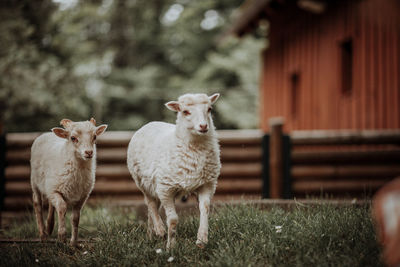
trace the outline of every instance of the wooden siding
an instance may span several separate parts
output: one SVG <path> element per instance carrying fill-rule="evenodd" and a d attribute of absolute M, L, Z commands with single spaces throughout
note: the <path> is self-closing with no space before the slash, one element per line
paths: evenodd
<path fill-rule="evenodd" d="M 325 13 L 317 15 L 298 9 L 295 1 L 289 1 L 281 10 L 268 14 L 271 25 L 270 46 L 262 53 L 263 65 L 260 90 L 261 104 L 261 129 L 268 131 L 268 118 L 279 116 L 285 117 L 285 131 L 304 129 L 381 129 L 400 128 L 400 0 L 361 0 L 359 1 L 338 1 L 328 6 Z M 342 94 L 341 65 L 341 42 L 352 39 L 353 52 L 352 87 L 351 94 Z M 293 89 L 291 85 L 292 74 L 298 74 L 298 92 L 293 93 L 298 97 L 292 99 Z"/>

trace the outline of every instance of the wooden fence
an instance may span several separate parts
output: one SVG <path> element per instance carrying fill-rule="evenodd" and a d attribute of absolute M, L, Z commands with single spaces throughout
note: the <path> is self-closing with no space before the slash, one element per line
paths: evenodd
<path fill-rule="evenodd" d="M 215 199 L 219 200 L 245 198 L 300 198 L 310 195 L 326 195 L 354 197 L 375 192 L 382 185 L 400 174 L 400 130 L 370 131 L 294 131 L 289 136 L 282 133 L 282 121 L 274 119 L 271 123 L 270 133 L 265 135 L 260 130 L 222 130 L 217 132 L 220 138 L 222 168 Z M 25 211 L 32 208 L 30 180 L 30 148 L 33 141 L 40 133 L 11 133 L 0 139 L 0 208 L 4 219 L 14 217 L 16 212 Z M 95 187 L 89 199 L 92 203 L 103 199 L 115 203 L 128 203 L 133 200 L 143 200 L 142 195 L 131 178 L 126 165 L 126 150 L 133 132 L 108 132 L 98 139 L 97 158 L 98 163 Z"/>
<path fill-rule="evenodd" d="M 269 185 L 268 191 L 263 192 L 264 197 L 283 198 L 315 196 L 356 197 L 371 196 L 380 187 L 390 180 L 400 175 L 400 130 L 362 130 L 358 131 L 350 130 L 335 131 L 329 130 L 294 131 L 288 136 L 282 133 L 283 120 L 270 120 L 270 127 L 271 139 L 269 151 L 269 181 L 265 182 Z"/>
<path fill-rule="evenodd" d="M 219 200 L 243 197 L 250 198 L 260 198 L 262 186 L 262 165 L 261 161 L 262 155 L 261 142 L 262 132 L 257 130 L 251 130 L 235 131 L 223 130 L 217 132 L 220 138 L 222 169 L 215 198 Z M 126 155 L 128 143 L 134 132 L 107 132 L 98 139 L 97 150 L 97 160 L 96 181 L 94 189 L 89 199 L 92 203 L 101 199 L 117 203 L 122 203 L 126 201 L 143 200 L 142 194 L 136 186 L 126 166 Z M 5 156 L 6 160 L 5 179 L 0 180 L 4 183 L 0 188 L 4 190 L 2 197 L 3 203 L 1 207 L 4 218 L 14 217 L 16 212 L 22 212 L 32 208 L 30 177 L 30 150 L 33 140 L 41 133 L 11 133 L 6 135 L 6 149 Z"/>

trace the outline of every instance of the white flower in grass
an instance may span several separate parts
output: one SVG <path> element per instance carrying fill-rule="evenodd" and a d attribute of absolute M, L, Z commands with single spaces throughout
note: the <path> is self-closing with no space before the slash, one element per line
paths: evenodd
<path fill-rule="evenodd" d="M 35 262 L 38 263 L 39 261 L 39 259 L 35 259 Z"/>
<path fill-rule="evenodd" d="M 276 233 L 281 233 L 282 231 L 282 226 L 275 226 Z"/>
<path fill-rule="evenodd" d="M 88 251 L 84 251 L 83 254 L 84 255 L 88 254 Z"/>
<path fill-rule="evenodd" d="M 156 248 L 156 253 L 158 254 L 162 253 L 162 249 L 158 248 L 157 250 Z"/>
<path fill-rule="evenodd" d="M 170 262 L 172 262 L 174 259 L 174 257 L 170 256 L 172 257 L 169 257 L 167 261 Z"/>

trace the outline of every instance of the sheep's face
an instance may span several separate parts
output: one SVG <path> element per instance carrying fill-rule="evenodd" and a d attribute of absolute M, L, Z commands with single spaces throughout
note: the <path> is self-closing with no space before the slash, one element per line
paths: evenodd
<path fill-rule="evenodd" d="M 186 94 L 180 97 L 179 97 L 178 101 L 171 101 L 165 104 L 171 110 L 178 112 L 178 123 L 187 129 L 193 134 L 198 135 L 205 135 L 214 127 L 211 115 L 212 106 L 217 100 L 220 94 L 215 94 L 209 97 L 205 94 Z"/>
<path fill-rule="evenodd" d="M 59 137 L 66 139 L 68 143 L 68 145 L 72 146 L 75 152 L 76 156 L 84 160 L 89 160 L 95 157 L 96 149 L 96 142 L 97 136 L 101 135 L 106 129 L 108 125 L 101 125 L 97 127 L 95 125 L 96 121 L 92 118 L 90 121 L 74 122 L 67 119 L 63 119 L 60 123 L 66 129 L 60 128 L 53 128 L 52 131 Z"/>

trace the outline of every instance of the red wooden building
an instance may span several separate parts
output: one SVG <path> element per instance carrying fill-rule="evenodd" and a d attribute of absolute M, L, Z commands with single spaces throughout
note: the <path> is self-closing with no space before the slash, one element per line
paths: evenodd
<path fill-rule="evenodd" d="M 256 29 L 261 25 L 268 25 L 268 46 L 262 54 L 263 62 L 260 86 L 260 95 L 261 129 L 268 131 L 268 118 L 278 116 L 285 117 L 285 130 L 316 129 L 377 129 L 400 128 L 400 0 L 341 0 L 337 1 L 307 0 L 254 0 L 245 2 L 240 9 L 240 14 L 232 29 L 238 37 Z"/>

